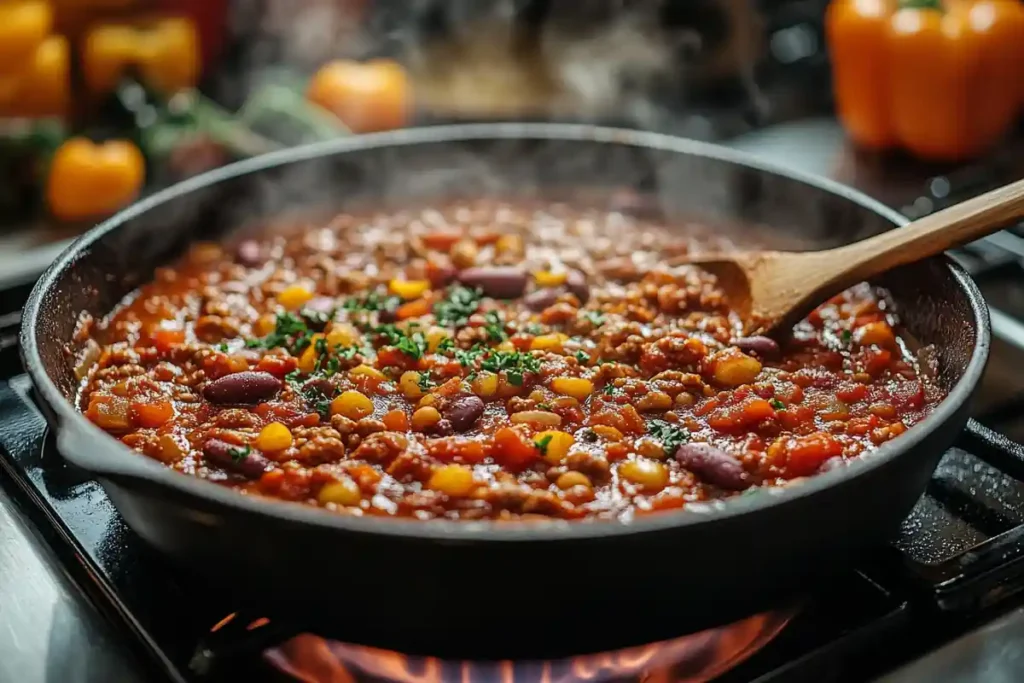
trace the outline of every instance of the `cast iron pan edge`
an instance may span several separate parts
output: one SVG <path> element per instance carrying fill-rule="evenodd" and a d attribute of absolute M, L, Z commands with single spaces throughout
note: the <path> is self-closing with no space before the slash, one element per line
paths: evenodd
<path fill-rule="evenodd" d="M 976 285 L 960 266 L 946 259 L 952 274 L 969 299 L 976 332 L 973 354 L 959 381 L 929 417 L 867 457 L 851 462 L 848 467 L 820 474 L 798 486 L 771 490 L 769 495 L 736 497 L 721 505 L 691 505 L 679 512 L 642 517 L 629 523 L 566 523 L 494 524 L 486 522 L 411 521 L 341 516 L 307 506 L 278 504 L 242 496 L 213 483 L 176 473 L 120 444 L 82 416 L 49 379 L 38 351 L 37 319 L 48 298 L 60 295 L 51 291 L 60 275 L 89 253 L 90 245 L 128 220 L 159 207 L 167 201 L 215 183 L 260 170 L 353 150 L 403 146 L 427 142 L 484 139 L 573 139 L 624 144 L 708 157 L 787 177 L 837 195 L 878 214 L 899 226 L 909 222 L 901 214 L 842 184 L 776 166 L 720 146 L 660 134 L 571 124 L 506 124 L 502 123 L 431 127 L 365 135 L 287 149 L 231 164 L 184 181 L 141 201 L 82 235 L 55 260 L 33 288 L 24 311 L 20 340 L 22 360 L 57 432 L 59 450 L 73 463 L 105 480 L 153 484 L 228 507 L 286 520 L 358 533 L 410 536 L 446 544 L 581 539 L 638 534 L 747 514 L 810 496 L 843 479 L 853 479 L 874 470 L 911 449 L 942 424 L 952 419 L 974 391 L 987 361 L 990 342 L 990 325 L 987 307 Z"/>

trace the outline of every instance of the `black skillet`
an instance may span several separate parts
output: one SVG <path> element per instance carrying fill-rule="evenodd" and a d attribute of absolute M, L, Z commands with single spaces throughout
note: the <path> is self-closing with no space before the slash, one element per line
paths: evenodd
<path fill-rule="evenodd" d="M 25 310 L 21 340 L 22 356 L 65 458 L 98 478 L 129 525 L 169 559 L 247 605 L 340 639 L 420 653 L 482 657 L 544 656 L 595 651 L 676 636 L 784 605 L 892 534 L 920 496 L 939 458 L 966 422 L 968 403 L 988 356 L 989 324 L 986 306 L 969 276 L 946 258 L 934 258 L 889 272 L 877 282 L 890 290 L 907 332 L 922 345 L 935 344 L 947 397 L 929 418 L 870 456 L 792 487 L 748 494 L 722 504 L 645 517 L 632 523 L 508 524 L 399 521 L 334 515 L 314 508 L 247 497 L 210 483 L 176 473 L 131 451 L 86 421 L 74 407 L 77 384 L 68 346 L 82 310 L 100 317 L 198 237 L 208 239 L 247 223 L 295 209 L 369 201 L 379 205 L 443 197 L 492 195 L 504 198 L 586 190 L 589 202 L 614 202 L 624 186 L 661 199 L 657 208 L 673 221 L 695 220 L 718 226 L 758 226 L 754 236 L 764 246 L 830 247 L 905 223 L 897 213 L 838 184 L 781 170 L 718 147 L 660 135 L 574 125 L 486 124 L 416 129 L 338 140 L 255 158 L 196 177 L 138 203 L 78 239 L 38 281 Z"/>

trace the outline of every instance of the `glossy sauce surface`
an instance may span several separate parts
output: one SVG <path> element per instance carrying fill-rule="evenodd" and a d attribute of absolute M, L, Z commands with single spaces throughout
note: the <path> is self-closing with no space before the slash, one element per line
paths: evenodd
<path fill-rule="evenodd" d="M 769 339 L 741 337 L 742 324 L 710 275 L 694 267 L 666 265 L 686 253 L 734 246 L 697 226 L 668 226 L 628 216 L 549 203 L 505 203 L 483 200 L 422 209 L 341 215 L 326 223 L 270 227 L 261 237 L 227 245 L 201 244 L 130 297 L 104 321 L 83 320 L 78 341 L 85 343 L 81 405 L 88 418 L 130 447 L 175 469 L 253 494 L 325 507 L 343 514 L 460 519 L 625 518 L 789 483 L 868 452 L 920 421 L 943 396 L 892 328 L 898 322 L 883 293 L 862 285 L 828 301 L 798 326 L 791 342 L 781 349 Z"/>

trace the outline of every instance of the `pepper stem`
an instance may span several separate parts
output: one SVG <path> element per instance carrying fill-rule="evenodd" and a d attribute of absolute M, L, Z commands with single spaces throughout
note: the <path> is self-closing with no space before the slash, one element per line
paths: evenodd
<path fill-rule="evenodd" d="M 899 5 L 900 9 L 928 9 L 942 11 L 945 9 L 944 8 L 942 0 L 900 0 Z"/>

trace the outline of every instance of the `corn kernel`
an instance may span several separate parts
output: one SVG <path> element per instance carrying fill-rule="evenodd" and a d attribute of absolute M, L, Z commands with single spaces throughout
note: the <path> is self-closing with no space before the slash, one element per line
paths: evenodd
<path fill-rule="evenodd" d="M 469 468 L 459 465 L 445 465 L 434 471 L 428 482 L 428 488 L 444 493 L 449 496 L 467 496 L 476 486 L 472 472 Z"/>
<path fill-rule="evenodd" d="M 535 337 L 531 342 L 531 350 L 539 350 L 556 351 L 561 350 L 562 344 L 570 338 L 563 333 L 553 333 Z"/>
<path fill-rule="evenodd" d="M 273 422 L 264 427 L 259 434 L 256 440 L 256 445 L 259 450 L 266 452 L 275 452 L 284 450 L 290 447 L 293 442 L 293 436 L 289 429 L 284 425 L 278 422 Z"/>
<path fill-rule="evenodd" d="M 623 440 L 623 433 L 618 429 L 608 425 L 593 425 L 590 430 L 603 439 L 610 442 L 617 442 Z"/>
<path fill-rule="evenodd" d="M 311 338 L 311 343 L 301 354 L 298 360 L 298 369 L 304 373 L 312 373 L 316 368 L 316 364 L 319 357 L 319 354 L 316 348 L 316 342 L 325 335 L 317 334 Z"/>
<path fill-rule="evenodd" d="M 668 484 L 669 476 L 667 468 L 659 462 L 647 460 L 631 460 L 622 463 L 619 467 L 618 472 L 621 477 L 639 486 L 647 492 L 658 492 Z"/>
<path fill-rule="evenodd" d="M 476 395 L 482 398 L 488 398 L 492 397 L 497 393 L 498 385 L 498 375 L 488 372 L 481 372 L 471 381 L 471 388 Z"/>
<path fill-rule="evenodd" d="M 424 393 L 420 386 L 421 376 L 419 372 L 413 371 L 406 371 L 401 376 L 399 380 L 399 385 L 404 395 L 410 399 L 416 399 L 421 397 Z"/>
<path fill-rule="evenodd" d="M 516 351 L 516 347 L 514 343 L 509 340 L 505 340 L 498 345 L 495 350 L 502 352 L 512 352 Z"/>
<path fill-rule="evenodd" d="M 415 431 L 424 431 L 434 426 L 441 420 L 441 416 L 438 410 L 431 406 L 425 406 L 417 409 L 412 416 L 412 426 Z"/>
<path fill-rule="evenodd" d="M 361 339 L 361 335 L 353 326 L 346 324 L 334 324 L 327 335 L 326 338 L 329 348 L 334 349 L 338 347 L 349 347 L 357 344 Z"/>
<path fill-rule="evenodd" d="M 508 234 L 500 236 L 495 244 L 495 251 L 497 255 L 517 255 L 523 252 L 524 248 L 524 243 L 522 237 L 516 234 Z"/>
<path fill-rule="evenodd" d="M 254 333 L 262 337 L 268 335 L 274 331 L 276 327 L 276 318 L 272 315 L 264 315 L 258 319 L 254 325 Z"/>
<path fill-rule="evenodd" d="M 733 387 L 751 383 L 756 379 L 762 368 L 761 363 L 755 359 L 739 351 L 730 351 L 716 360 L 713 366 L 713 378 L 718 384 L 729 387 Z"/>
<path fill-rule="evenodd" d="M 434 326 L 428 329 L 425 338 L 428 345 L 428 351 L 432 353 L 436 352 L 443 341 L 449 338 L 448 332 L 443 328 Z"/>
<path fill-rule="evenodd" d="M 573 471 L 569 471 L 560 475 L 556 482 L 556 486 L 563 490 L 567 490 L 577 486 L 584 486 L 588 488 L 592 486 L 590 479 L 585 475 L 579 472 Z"/>
<path fill-rule="evenodd" d="M 586 399 L 594 390 L 594 386 L 591 381 L 583 378 L 563 377 L 558 377 L 551 381 L 551 389 L 557 393 L 575 398 L 580 401 Z"/>
<path fill-rule="evenodd" d="M 535 281 L 540 288 L 550 288 L 557 287 L 565 283 L 568 274 L 564 272 L 540 271 L 536 271 L 533 275 Z"/>
<path fill-rule="evenodd" d="M 427 280 L 407 280 L 392 279 L 389 283 L 389 291 L 393 294 L 405 300 L 411 300 L 420 298 L 430 289 L 430 282 Z"/>
<path fill-rule="evenodd" d="M 562 462 L 566 457 L 570 448 L 574 442 L 574 437 L 570 434 L 566 432 L 557 430 L 548 430 L 538 433 L 534 438 L 534 443 L 538 449 L 542 451 L 542 457 L 551 464 L 556 465 Z"/>
<path fill-rule="evenodd" d="M 374 404 L 370 398 L 358 391 L 350 390 L 344 392 L 330 402 L 331 415 L 341 415 L 353 420 L 359 420 L 372 414 L 374 410 Z"/>
<path fill-rule="evenodd" d="M 345 506 L 353 506 L 358 505 L 362 497 L 361 492 L 357 484 L 350 479 L 346 478 L 341 480 L 330 482 L 324 485 L 320 490 L 318 497 L 318 502 L 322 505 L 329 503 Z"/>
<path fill-rule="evenodd" d="M 314 297 L 313 291 L 302 285 L 290 285 L 277 295 L 277 299 L 278 303 L 288 310 L 296 310 Z"/>
<path fill-rule="evenodd" d="M 349 371 L 350 376 L 363 376 L 383 381 L 387 378 L 381 371 L 366 364 L 360 364 Z"/>

